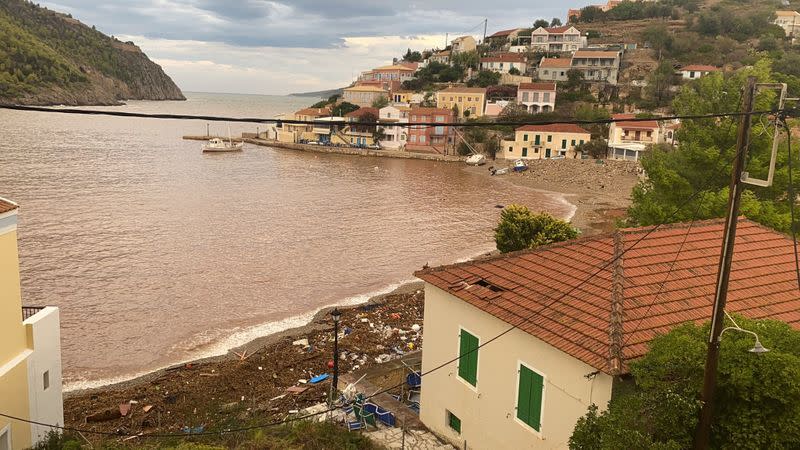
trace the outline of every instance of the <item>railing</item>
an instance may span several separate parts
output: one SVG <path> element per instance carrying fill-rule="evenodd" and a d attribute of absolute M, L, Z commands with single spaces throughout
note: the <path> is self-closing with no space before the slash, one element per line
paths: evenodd
<path fill-rule="evenodd" d="M 23 321 L 26 320 L 34 315 L 40 311 L 44 309 L 44 307 L 34 306 L 23 306 L 22 309 L 22 313 Z"/>
<path fill-rule="evenodd" d="M 640 136 L 641 137 L 637 138 L 634 136 L 626 136 L 624 135 L 621 137 L 622 141 L 626 141 L 645 142 L 653 142 L 653 138 L 652 137 Z"/>

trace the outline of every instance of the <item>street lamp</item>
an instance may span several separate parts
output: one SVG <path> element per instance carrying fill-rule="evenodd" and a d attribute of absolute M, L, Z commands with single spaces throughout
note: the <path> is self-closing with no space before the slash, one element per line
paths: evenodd
<path fill-rule="evenodd" d="M 755 342 L 754 347 L 747 351 L 756 354 L 760 354 L 764 353 L 769 352 L 769 349 L 765 348 L 761 343 L 757 334 L 751 331 L 743 329 L 737 326 L 733 327 L 727 327 L 722 330 L 717 341 L 721 342 L 722 335 L 727 331 L 732 330 L 753 335 L 755 338 Z"/>
<path fill-rule="evenodd" d="M 338 328 L 339 322 L 341 318 L 341 313 L 338 308 L 334 308 L 330 313 L 332 318 L 334 322 L 334 341 L 333 370 L 332 397 L 338 395 L 338 361 L 339 357 L 338 342 Z"/>

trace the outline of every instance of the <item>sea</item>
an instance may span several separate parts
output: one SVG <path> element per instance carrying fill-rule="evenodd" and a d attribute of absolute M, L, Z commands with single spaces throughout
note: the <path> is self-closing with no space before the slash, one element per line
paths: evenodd
<path fill-rule="evenodd" d="M 0 110 L 0 195 L 19 203 L 19 251 L 23 304 L 60 307 L 63 372 L 66 390 L 95 387 L 121 381 L 181 362 L 224 353 L 255 338 L 307 323 L 321 307 L 356 304 L 413 280 L 413 272 L 426 264 L 433 266 L 467 259 L 494 249 L 493 232 L 503 205 L 518 203 L 568 219 L 575 209 L 562 195 L 518 186 L 455 163 L 319 154 L 248 145 L 240 154 L 202 154 L 200 141 L 183 140 L 181 136 L 255 132 L 264 125 L 186 120 L 139 119 Z M 304 97 L 189 93 L 185 102 L 129 101 L 125 106 L 85 108 L 135 112 L 270 118 L 308 106 L 317 100 Z"/>

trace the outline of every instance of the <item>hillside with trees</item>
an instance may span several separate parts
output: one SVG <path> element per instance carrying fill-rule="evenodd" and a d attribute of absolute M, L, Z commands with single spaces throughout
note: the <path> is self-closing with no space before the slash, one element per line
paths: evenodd
<path fill-rule="evenodd" d="M 0 102 L 47 105 L 52 104 L 83 105 L 92 104 L 116 104 L 125 99 L 155 100 L 185 100 L 180 90 L 164 71 L 131 42 L 123 42 L 105 35 L 69 16 L 40 7 L 24 0 L 6 0 L 0 3 Z"/>

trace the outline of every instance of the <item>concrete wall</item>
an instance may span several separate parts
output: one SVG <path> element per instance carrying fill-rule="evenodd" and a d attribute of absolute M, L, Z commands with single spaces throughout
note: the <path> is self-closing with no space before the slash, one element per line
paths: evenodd
<path fill-rule="evenodd" d="M 7 414 L 19 417 L 27 418 L 29 413 L 27 373 L 27 360 L 31 354 L 22 320 L 17 239 L 17 210 L 0 214 L 0 410 Z M 8 426 L 11 432 L 12 449 L 28 448 L 31 444 L 31 432 L 28 424 L 10 420 L 0 417 L 0 433 Z"/>
<path fill-rule="evenodd" d="M 26 328 L 29 344 L 33 351 L 27 362 L 27 370 L 29 391 L 30 419 L 34 421 L 50 424 L 63 425 L 62 373 L 60 335 L 60 322 L 59 309 L 55 307 L 47 307 L 23 322 Z M 34 424 L 31 428 L 31 436 L 32 442 L 37 442 L 44 437 L 52 429 Z M 46 373 L 48 386 L 44 385 Z"/>
<path fill-rule="evenodd" d="M 473 388 L 457 377 L 457 363 L 452 363 L 423 377 L 421 397 L 421 420 L 434 432 L 453 443 L 458 448 L 463 448 L 465 441 L 468 449 L 567 449 L 567 443 L 577 421 L 593 402 L 605 410 L 612 393 L 612 377 L 601 373 L 588 380 L 586 375 L 597 370 L 520 330 L 514 330 L 504 336 L 480 349 L 478 357 L 477 385 Z M 426 325 L 422 367 L 424 373 L 446 361 L 457 357 L 459 349 L 459 331 L 462 326 L 478 337 L 482 343 L 508 329 L 508 324 L 431 285 L 426 284 L 424 321 Z M 518 376 L 517 372 L 520 362 L 544 375 L 545 381 L 541 432 L 537 432 L 516 418 L 516 405 Z M 448 428 L 446 420 L 447 410 L 461 419 L 461 435 Z"/>
<path fill-rule="evenodd" d="M 522 131 L 516 131 L 514 141 L 501 141 L 501 147 L 496 155 L 496 159 L 545 159 L 549 157 L 562 156 L 566 158 L 572 158 L 576 157 L 575 147 L 592 139 L 590 133 L 573 133 Z M 537 146 L 535 138 L 537 134 L 541 137 Z M 566 148 L 563 148 L 563 141 L 566 141 Z M 523 138 L 527 133 L 528 139 Z M 574 140 L 576 145 L 571 145 Z"/>

